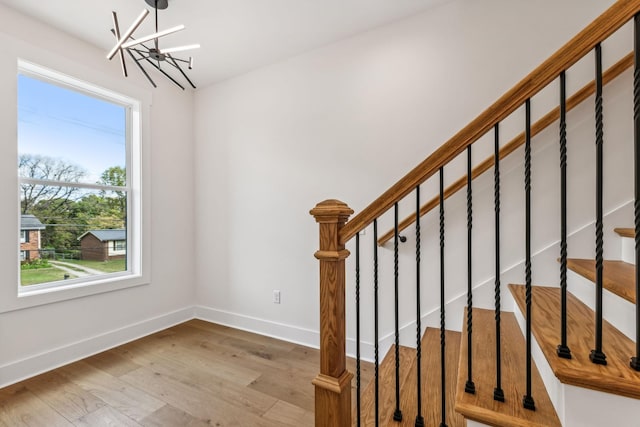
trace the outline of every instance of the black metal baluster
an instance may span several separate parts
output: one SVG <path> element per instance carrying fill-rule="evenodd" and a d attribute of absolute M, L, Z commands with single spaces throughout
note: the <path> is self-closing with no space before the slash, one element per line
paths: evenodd
<path fill-rule="evenodd" d="M 422 396 L 421 383 L 421 341 L 422 337 L 421 324 L 421 302 L 420 290 L 421 242 L 420 217 L 420 211 L 421 207 L 420 202 L 420 186 L 416 186 L 416 215 L 415 219 L 416 249 L 416 320 L 417 340 L 416 355 L 417 377 L 417 413 L 415 423 L 415 427 L 424 427 L 424 419 L 422 415 L 421 394 Z"/>
<path fill-rule="evenodd" d="M 440 336 L 441 358 L 441 420 L 440 427 L 446 427 L 446 354 L 445 325 L 445 264 L 444 260 L 445 236 L 444 197 L 444 174 L 442 166 L 439 171 L 439 184 L 440 188 L 439 192 L 440 232 Z"/>
<path fill-rule="evenodd" d="M 559 357 L 568 359 L 572 358 L 570 350 L 567 344 L 567 155 L 566 110 L 566 73 L 563 71 L 560 75 L 560 155 L 561 181 L 561 239 L 560 250 L 561 260 L 560 277 L 561 299 L 561 342 L 557 347 L 557 353 Z"/>
<path fill-rule="evenodd" d="M 472 310 L 473 306 L 472 297 L 472 150 L 470 145 L 467 148 L 467 241 L 468 280 L 467 283 L 467 334 L 468 362 L 467 367 L 468 373 L 467 380 L 465 384 L 465 393 L 475 394 L 475 385 L 473 381 L 472 370 Z"/>
<path fill-rule="evenodd" d="M 377 218 L 373 222 L 374 268 L 374 367 L 375 389 L 375 426 L 379 426 L 379 335 L 378 320 L 379 307 L 378 276 L 378 260 L 377 227 Z"/>
<path fill-rule="evenodd" d="M 634 206 L 635 228 L 635 260 L 636 266 L 635 273 L 636 295 L 636 350 L 635 354 L 631 359 L 630 366 L 637 371 L 640 371 L 640 173 L 638 169 L 640 166 L 640 13 L 634 17 L 634 122 L 634 193 L 635 197 Z"/>
<path fill-rule="evenodd" d="M 399 273 L 398 250 L 399 241 L 398 228 L 398 203 L 395 203 L 394 208 L 394 275 L 395 285 L 394 289 L 395 293 L 395 376 L 396 408 L 394 412 L 393 419 L 396 421 L 402 421 L 402 413 L 400 407 L 400 365 L 399 342 Z"/>
<path fill-rule="evenodd" d="M 603 122 L 602 73 L 602 52 L 601 45 L 597 44 L 595 49 L 596 63 L 596 83 L 595 106 L 596 134 L 596 222 L 595 226 L 596 236 L 596 288 L 595 333 L 595 347 L 590 354 L 590 360 L 596 364 L 607 365 L 606 356 L 602 350 L 602 334 L 603 312 L 602 308 L 603 288 Z"/>
<path fill-rule="evenodd" d="M 494 288 L 495 310 L 496 355 L 496 384 L 493 395 L 495 401 L 505 402 L 504 392 L 501 386 L 501 312 L 501 282 L 500 277 L 501 273 L 500 266 L 500 195 L 499 144 L 499 123 L 494 126 L 495 141 L 494 139 L 494 203 L 495 225 L 495 281 Z"/>
<path fill-rule="evenodd" d="M 532 284 L 531 261 L 531 102 L 528 98 L 525 104 L 526 114 L 525 141 L 525 225 L 526 245 L 525 251 L 526 303 L 526 393 L 523 399 L 523 405 L 525 409 L 535 410 L 535 403 L 531 393 L 532 386 L 531 335 L 532 301 Z"/>
<path fill-rule="evenodd" d="M 356 248 L 355 252 L 356 272 L 355 276 L 356 285 L 355 283 L 356 313 L 356 413 L 357 427 L 361 427 L 361 363 L 360 340 L 360 233 L 356 233 Z"/>

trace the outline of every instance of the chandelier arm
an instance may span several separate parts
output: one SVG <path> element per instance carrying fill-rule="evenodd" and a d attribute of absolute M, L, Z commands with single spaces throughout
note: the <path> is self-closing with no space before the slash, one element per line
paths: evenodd
<path fill-rule="evenodd" d="M 120 32 L 117 14 L 115 11 L 112 11 L 112 16 L 113 20 L 114 28 L 113 32 L 115 36 L 117 41 L 119 41 L 120 37 Z M 121 65 L 122 70 L 124 77 L 128 77 L 128 74 L 125 61 L 124 53 L 121 47 L 119 50 L 119 54 Z"/>
<path fill-rule="evenodd" d="M 162 37 L 181 31 L 185 29 L 185 25 L 177 25 L 179 26 L 172 27 L 140 38 L 122 44 L 122 48 L 129 48 L 136 45 L 152 40 Z"/>
<path fill-rule="evenodd" d="M 153 80 L 149 75 L 142 65 L 138 62 L 132 52 L 128 49 L 127 48 L 127 53 L 129 54 L 131 58 L 141 71 L 146 77 L 155 89 L 157 86 Z"/>
<path fill-rule="evenodd" d="M 171 54 L 167 54 L 167 56 L 170 60 L 173 65 L 177 68 L 182 75 L 192 87 L 194 89 L 196 89 L 196 87 L 173 57 Z"/>
<path fill-rule="evenodd" d="M 146 17 L 149 13 L 148 9 L 144 9 L 128 30 L 121 37 L 116 44 L 108 54 L 106 58 L 110 60 L 114 57 L 118 50 L 122 48 L 125 42 L 141 24 Z"/>
<path fill-rule="evenodd" d="M 184 86 L 183 86 L 170 75 L 163 70 L 154 63 L 151 59 L 147 58 L 145 60 L 149 63 L 166 77 L 183 90 L 185 90 Z"/>
<path fill-rule="evenodd" d="M 151 56 L 149 55 L 147 55 L 137 52 L 138 53 L 141 55 L 140 58 L 136 59 L 137 62 L 151 58 Z"/>

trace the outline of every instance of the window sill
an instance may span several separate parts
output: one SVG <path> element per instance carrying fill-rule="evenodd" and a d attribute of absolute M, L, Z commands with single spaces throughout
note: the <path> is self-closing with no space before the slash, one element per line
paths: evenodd
<path fill-rule="evenodd" d="M 53 287 L 30 289 L 19 289 L 14 298 L 0 305 L 0 313 L 2 313 L 79 298 L 150 284 L 150 279 L 144 275 L 123 275 L 117 273 L 103 278 L 90 281 L 80 281 L 73 283 Z"/>

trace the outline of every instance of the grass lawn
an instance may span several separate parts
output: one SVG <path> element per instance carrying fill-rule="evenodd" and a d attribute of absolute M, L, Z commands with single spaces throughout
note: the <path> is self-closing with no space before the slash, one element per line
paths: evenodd
<path fill-rule="evenodd" d="M 20 275 L 21 285 L 24 286 L 48 282 L 59 281 L 65 280 L 64 279 L 65 272 L 62 271 L 56 268 L 50 267 L 52 268 L 44 268 L 29 270 L 21 270 Z M 76 276 L 70 275 L 70 278 L 74 278 Z"/>
<path fill-rule="evenodd" d="M 64 262 L 75 264 L 83 266 L 105 272 L 105 273 L 109 273 L 125 271 L 125 259 L 105 261 L 78 260 L 69 259 L 65 259 Z"/>

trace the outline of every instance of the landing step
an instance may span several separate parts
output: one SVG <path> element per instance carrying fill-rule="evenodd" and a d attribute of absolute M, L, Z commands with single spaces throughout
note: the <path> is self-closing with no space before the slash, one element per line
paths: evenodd
<path fill-rule="evenodd" d="M 525 342 L 514 314 L 510 312 L 502 312 L 501 322 L 502 387 L 506 402 L 498 402 L 493 399 L 494 389 L 496 382 L 496 344 L 494 310 L 473 308 L 473 379 L 476 390 L 475 395 L 464 392 L 467 375 L 467 358 L 466 319 L 463 328 L 455 409 L 468 419 L 489 425 L 502 427 L 515 426 L 561 426 L 560 422 L 536 367 L 532 362 L 532 396 L 535 402 L 536 411 L 523 408 L 522 401 L 526 388 L 525 365 Z"/>
<path fill-rule="evenodd" d="M 441 406 L 440 329 L 427 328 L 421 341 L 422 351 L 421 381 L 422 387 L 421 405 L 422 415 L 426 426 L 440 425 L 441 419 Z M 447 427 L 466 427 L 466 422 L 463 417 L 454 411 L 456 384 L 458 373 L 458 366 L 457 361 L 459 357 L 461 337 L 461 333 L 447 330 L 445 334 L 445 358 L 446 362 L 445 389 L 446 396 L 445 419 Z M 403 419 L 401 423 L 394 424 L 395 426 L 414 427 L 417 413 L 417 364 L 414 363 L 401 390 Z M 413 352 L 415 361 L 415 349 Z"/>
<path fill-rule="evenodd" d="M 621 261 L 605 260 L 603 263 L 603 287 L 613 293 L 634 304 L 636 300 L 635 281 L 635 265 Z M 596 277 L 595 264 L 595 260 L 587 259 L 567 259 L 567 267 L 580 275 L 595 283 Z"/>
<path fill-rule="evenodd" d="M 532 291 L 532 331 L 556 377 L 563 383 L 634 398 L 640 400 L 640 372 L 635 371 L 629 367 L 630 356 L 635 353 L 635 343 L 606 321 L 603 321 L 603 350 L 606 355 L 607 366 L 597 365 L 589 361 L 589 355 L 594 345 L 594 312 L 572 294 L 567 292 L 567 343 L 572 355 L 572 359 L 564 359 L 557 356 L 556 349 L 560 341 L 560 288 L 533 286 Z M 525 285 L 513 285 L 508 286 L 523 313 L 525 309 Z"/>
<path fill-rule="evenodd" d="M 379 415 L 380 425 L 398 425 L 393 420 L 393 415 L 396 407 L 395 392 L 395 345 L 392 345 L 388 352 L 379 366 Z M 361 425 L 366 426 L 371 426 L 376 425 L 375 418 L 375 378 L 372 378 L 363 390 L 361 397 Z M 415 364 L 415 349 L 403 346 L 399 346 L 400 364 L 399 373 L 400 371 L 401 386 L 408 373 Z M 357 414 L 355 409 L 352 417 L 353 425 L 357 425 Z M 413 368 L 415 372 L 415 366 Z"/>
<path fill-rule="evenodd" d="M 615 228 L 614 230 L 619 236 L 624 237 L 631 238 L 635 238 L 635 229 L 633 228 Z"/>

